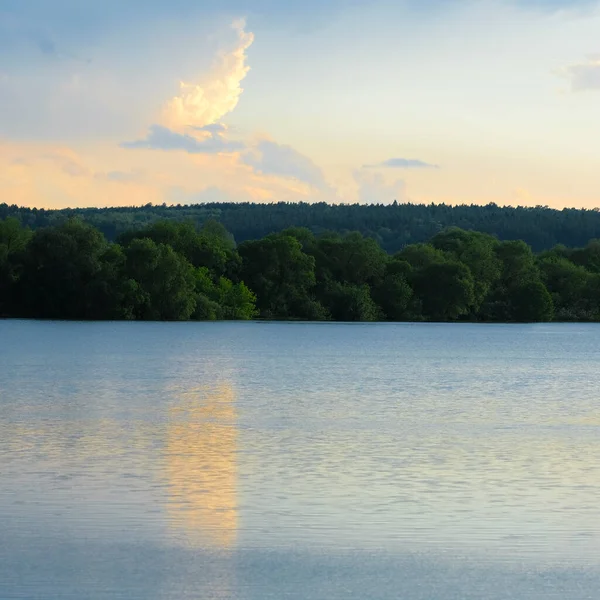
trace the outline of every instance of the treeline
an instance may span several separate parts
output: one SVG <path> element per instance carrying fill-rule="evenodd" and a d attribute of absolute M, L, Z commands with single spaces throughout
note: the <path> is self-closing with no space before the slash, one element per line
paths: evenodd
<path fill-rule="evenodd" d="M 163 221 L 121 235 L 117 242 L 110 242 L 97 229 L 77 219 L 33 231 L 11 218 L 0 221 L 0 316 L 54 319 L 137 319 L 142 320 L 289 319 L 355 321 L 485 321 L 489 322 L 600 321 L 600 241 L 595 239 L 579 250 L 560 246 L 537 255 L 522 241 L 502 241 L 483 233 L 451 228 L 437 234 L 429 242 L 410 245 L 390 256 L 375 241 L 356 232 L 343 235 L 331 232 L 316 236 L 307 228 L 292 228 L 238 245 L 222 224 L 209 219 L 200 229 L 188 222 Z"/>
<path fill-rule="evenodd" d="M 378 205 L 331 205 L 324 203 L 282 203 L 262 204 L 240 203 L 210 203 L 195 205 L 148 205 L 140 207 L 108 208 L 85 208 L 58 210 L 33 209 L 0 203 L 0 219 L 15 217 L 24 225 L 33 229 L 62 224 L 70 218 L 77 217 L 99 229 L 111 241 L 116 241 L 124 232 L 142 229 L 160 220 L 191 221 L 198 227 L 209 220 L 219 220 L 238 242 L 255 239 L 293 227 L 306 227 L 317 236 L 330 230 L 343 234 L 355 231 L 376 240 L 387 253 L 394 254 L 407 245 L 426 241 L 451 226 L 490 234 L 501 240 L 522 239 L 537 252 L 549 249 L 558 244 L 574 247 L 584 246 L 589 239 L 600 238 L 600 212 L 596 210 L 584 210 L 572 209 L 556 210 L 546 207 L 501 207 L 494 204 L 453 206 L 441 204 L 421 205 L 406 204 Z"/>

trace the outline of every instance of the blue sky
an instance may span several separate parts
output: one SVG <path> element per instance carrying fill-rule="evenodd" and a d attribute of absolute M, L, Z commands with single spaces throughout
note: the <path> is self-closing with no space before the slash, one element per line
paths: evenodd
<path fill-rule="evenodd" d="M 594 207 L 600 204 L 600 181 L 596 175 L 600 152 L 600 3 L 595 0 L 484 0 L 399 2 L 351 0 L 324 1 L 226 0 L 218 3 L 193 0 L 4 0 L 0 5 L 0 201 L 36 206 L 113 205 L 214 200 L 373 202 L 458 202 Z"/>

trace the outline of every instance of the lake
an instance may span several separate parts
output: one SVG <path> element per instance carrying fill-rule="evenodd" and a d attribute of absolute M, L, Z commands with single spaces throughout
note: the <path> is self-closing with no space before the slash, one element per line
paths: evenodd
<path fill-rule="evenodd" d="M 91 323 L 0 321 L 0 598 L 52 600 L 337 599 L 424 600 L 597 599 L 600 590 L 600 325 L 541 325 L 224 323 Z"/>

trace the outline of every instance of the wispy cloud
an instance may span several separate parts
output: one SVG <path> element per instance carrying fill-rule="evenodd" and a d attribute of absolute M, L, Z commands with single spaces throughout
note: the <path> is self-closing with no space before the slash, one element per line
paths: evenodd
<path fill-rule="evenodd" d="M 390 168 L 413 169 L 438 169 L 439 165 L 428 163 L 420 160 L 403 158 L 391 158 L 380 163 L 364 165 L 364 168 Z"/>
<path fill-rule="evenodd" d="M 363 170 L 354 170 L 354 179 L 358 187 L 358 198 L 359 202 L 367 204 L 377 204 L 375 203 L 390 204 L 395 200 L 399 202 L 404 202 L 408 201 L 405 182 L 402 180 L 397 180 L 391 183 L 387 182 L 381 173 L 374 173 Z"/>
<path fill-rule="evenodd" d="M 73 151 L 65 148 L 58 148 L 47 153 L 42 156 L 43 159 L 50 161 L 60 168 L 63 173 L 71 177 L 84 177 L 89 176 L 90 170 L 81 160 L 77 154 Z"/>
<path fill-rule="evenodd" d="M 600 90 L 600 54 L 595 54 L 587 57 L 588 61 L 571 65 L 559 71 L 559 74 L 570 80 L 572 92 L 596 90 Z"/>
<path fill-rule="evenodd" d="M 98 179 L 112 182 L 125 183 L 129 183 L 133 182 L 140 181 L 144 173 L 140 171 L 110 171 L 108 172 L 103 172 L 95 173 L 95 177 Z"/>
<path fill-rule="evenodd" d="M 243 90 L 241 83 L 246 76 L 250 68 L 246 63 L 246 52 L 254 40 L 254 34 L 245 31 L 245 21 L 235 21 L 232 26 L 237 35 L 237 45 L 231 50 L 221 52 L 215 62 L 209 74 L 197 83 L 180 82 L 180 94 L 169 101 L 163 112 L 163 123 L 174 130 L 180 130 L 189 127 L 201 127 L 210 126 L 235 109 Z"/>
<path fill-rule="evenodd" d="M 319 189 L 326 189 L 328 186 L 322 171 L 313 161 L 290 146 L 281 144 L 268 140 L 261 140 L 254 149 L 243 156 L 243 162 L 262 174 L 293 178 Z"/>
<path fill-rule="evenodd" d="M 169 151 L 183 151 L 192 154 L 222 154 L 235 152 L 244 148 L 244 144 L 238 141 L 228 140 L 217 132 L 213 133 L 205 129 L 210 135 L 200 138 L 187 134 L 182 134 L 160 125 L 151 125 L 147 138 L 130 142 L 125 142 L 120 145 L 124 148 L 135 149 L 151 149 Z"/>

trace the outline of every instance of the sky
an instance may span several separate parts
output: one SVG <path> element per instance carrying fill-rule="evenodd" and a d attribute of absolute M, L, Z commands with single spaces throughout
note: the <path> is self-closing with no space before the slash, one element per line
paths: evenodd
<path fill-rule="evenodd" d="M 48 208 L 239 201 L 464 203 L 594 208 L 600 205 L 600 0 L 195 0 L 0 0 L 0 202 Z"/>

